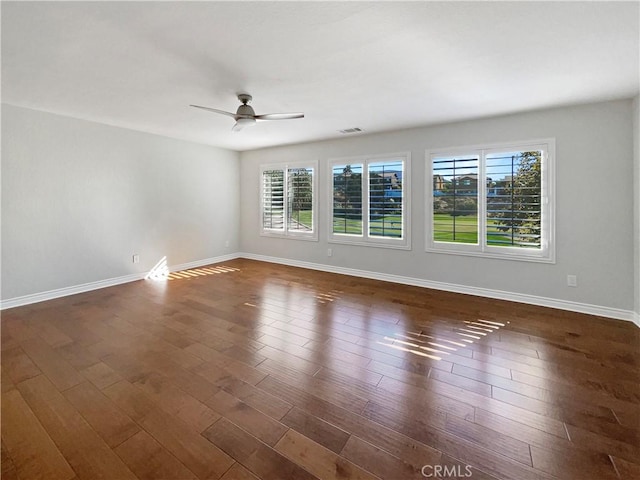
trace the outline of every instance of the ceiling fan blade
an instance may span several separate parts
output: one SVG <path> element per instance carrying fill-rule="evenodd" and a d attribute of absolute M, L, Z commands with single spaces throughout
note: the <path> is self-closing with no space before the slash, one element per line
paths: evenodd
<path fill-rule="evenodd" d="M 235 118 L 236 114 L 216 109 L 208 107 L 201 106 L 195 105 L 191 105 L 189 106 L 193 107 L 221 114 L 229 116 Z"/>
<path fill-rule="evenodd" d="M 255 118 L 259 120 L 282 120 L 291 119 L 304 118 L 304 113 L 273 113 L 270 114 L 255 115 L 254 119 Z"/>

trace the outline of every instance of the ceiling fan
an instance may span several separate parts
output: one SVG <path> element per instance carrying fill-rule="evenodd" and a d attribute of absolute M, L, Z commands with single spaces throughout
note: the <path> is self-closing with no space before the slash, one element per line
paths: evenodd
<path fill-rule="evenodd" d="M 229 112 L 212 108 L 196 105 L 189 105 L 193 107 L 233 117 L 236 121 L 235 125 L 232 127 L 232 131 L 239 131 L 246 126 L 252 125 L 256 124 L 256 120 L 279 120 L 303 118 L 305 114 L 301 113 L 277 113 L 256 115 L 252 107 L 247 104 L 253 99 L 251 95 L 242 93 L 237 95 L 238 100 L 243 104 L 238 107 L 236 114 Z"/>

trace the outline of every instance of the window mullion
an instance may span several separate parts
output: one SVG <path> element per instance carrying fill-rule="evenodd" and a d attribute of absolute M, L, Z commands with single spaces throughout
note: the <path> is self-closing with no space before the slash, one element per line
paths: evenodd
<path fill-rule="evenodd" d="M 361 177 L 362 184 L 361 187 L 362 197 L 361 201 L 362 209 L 362 228 L 363 238 L 369 239 L 370 237 L 369 227 L 370 207 L 370 189 L 369 166 L 369 162 L 366 160 L 362 161 L 363 167 L 363 173 Z"/>
<path fill-rule="evenodd" d="M 484 150 L 479 152 L 478 159 L 479 164 L 478 177 L 478 198 L 477 202 L 478 208 L 477 207 L 478 217 L 478 241 L 481 251 L 485 252 L 487 243 L 487 223 L 486 218 L 487 214 L 486 197 L 486 154 Z"/>
<path fill-rule="evenodd" d="M 289 200 L 289 168 L 287 164 L 283 169 L 283 212 L 284 234 L 287 235 L 289 234 L 289 216 L 288 212 Z"/>
<path fill-rule="evenodd" d="M 550 210 L 550 196 L 548 179 L 549 171 L 549 166 L 551 161 L 549 157 L 549 149 L 542 150 L 541 163 L 541 184 L 540 207 L 540 215 L 541 219 L 540 226 L 540 242 L 542 251 L 546 253 L 549 247 L 550 235 L 550 226 L 551 218 L 549 210 Z"/>

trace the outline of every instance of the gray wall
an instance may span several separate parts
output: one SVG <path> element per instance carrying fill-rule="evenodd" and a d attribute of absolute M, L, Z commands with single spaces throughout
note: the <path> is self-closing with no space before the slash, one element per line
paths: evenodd
<path fill-rule="evenodd" d="M 239 170 L 238 153 L 230 151 L 7 105 L 2 105 L 2 300 L 149 271 L 161 257 L 166 255 L 170 266 L 237 252 L 239 248 Z M 140 264 L 132 264 L 133 253 L 140 254 Z"/>
<path fill-rule="evenodd" d="M 241 223 L 243 252 L 448 283 L 517 293 L 632 311 L 634 303 L 633 163 L 632 101 L 626 100 L 533 112 L 488 119 L 245 152 L 241 153 Z M 432 253 L 425 253 L 425 209 L 424 205 L 425 149 L 530 139 L 556 137 L 556 258 L 557 264 L 543 264 Z M 412 151 L 411 207 L 412 211 L 412 251 L 383 250 L 378 248 L 331 244 L 327 242 L 328 227 L 327 208 L 329 196 L 327 158 L 401 151 Z M 320 242 L 259 237 L 259 165 L 262 163 L 319 160 Z M 565 284 L 567 274 L 577 274 L 579 287 L 573 289 Z M 333 251 L 333 257 L 326 256 L 329 246 Z"/>
<path fill-rule="evenodd" d="M 636 322 L 640 327 L 640 96 L 636 96 L 633 102 L 633 124 L 634 154 L 634 227 L 634 270 L 635 274 L 634 305 L 634 310 L 636 314 Z"/>

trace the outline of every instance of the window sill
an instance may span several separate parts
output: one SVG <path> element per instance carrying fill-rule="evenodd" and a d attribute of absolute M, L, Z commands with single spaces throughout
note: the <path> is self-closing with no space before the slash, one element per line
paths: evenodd
<path fill-rule="evenodd" d="M 402 250 L 411 250 L 411 246 L 410 243 L 391 243 L 360 240 L 350 239 L 344 238 L 346 239 L 332 237 L 328 239 L 328 243 L 333 244 L 351 245 L 367 247 L 385 248 L 389 249 Z"/>
<path fill-rule="evenodd" d="M 299 235 L 288 233 L 289 234 L 284 233 L 268 232 L 261 231 L 259 235 L 263 237 L 277 238 L 284 239 L 296 240 L 311 241 L 318 242 L 318 235 Z"/>
<path fill-rule="evenodd" d="M 424 250 L 428 253 L 434 253 L 452 255 L 469 256 L 505 260 L 527 262 L 540 263 L 555 264 L 556 262 L 554 254 L 547 256 L 522 255 L 507 253 L 497 253 L 493 252 L 450 249 L 438 247 L 428 247 Z"/>

